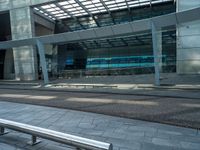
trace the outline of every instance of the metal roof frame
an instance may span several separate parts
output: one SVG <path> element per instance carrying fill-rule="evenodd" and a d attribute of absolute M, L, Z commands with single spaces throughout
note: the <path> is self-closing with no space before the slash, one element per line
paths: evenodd
<path fill-rule="evenodd" d="M 150 7 L 154 4 L 156 4 L 174 1 L 175 0 L 63 0 L 61 1 L 57 1 L 44 4 L 33 7 L 36 11 L 54 20 L 58 20 L 66 18 L 76 17 L 80 16 L 89 15 L 94 19 L 99 27 L 98 22 L 96 18 L 94 16 L 95 14 L 104 13 L 108 13 L 114 22 L 114 19 L 112 15 L 112 11 L 127 9 L 128 9 L 129 13 L 131 9 L 135 7 L 150 6 Z"/>
<path fill-rule="evenodd" d="M 153 21 L 156 27 L 157 28 L 161 28 L 188 22 L 200 19 L 200 15 L 195 15 L 200 13 L 200 7 L 199 7 L 188 10 L 182 11 L 160 16 L 147 19 L 144 19 L 139 21 L 135 21 L 127 23 L 109 26 L 98 28 L 83 30 L 71 32 L 67 32 L 58 34 L 36 37 L 25 39 L 0 42 L 0 49 L 5 49 L 29 45 L 36 45 L 36 40 L 39 40 L 44 44 L 66 43 L 84 41 L 88 40 L 101 39 L 131 35 L 143 32 L 151 31 L 151 24 Z"/>

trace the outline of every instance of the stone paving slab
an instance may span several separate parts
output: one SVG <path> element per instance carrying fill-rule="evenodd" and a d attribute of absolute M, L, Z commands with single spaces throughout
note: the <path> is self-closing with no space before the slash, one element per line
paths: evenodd
<path fill-rule="evenodd" d="M 47 128 L 66 133 L 68 133 L 84 137 L 107 142 L 114 144 L 114 150 L 200 150 L 200 133 L 196 130 L 161 124 L 115 117 L 98 114 L 62 109 L 40 106 L 7 102 L 0 102 L 0 118 L 8 119 L 41 127 Z M 43 139 L 41 143 L 35 146 L 30 146 L 26 143 L 30 140 L 30 135 L 28 135 L 14 131 L 12 131 L 8 134 L 0 137 L 0 150 L 72 150 L 73 148 L 65 145 Z"/>

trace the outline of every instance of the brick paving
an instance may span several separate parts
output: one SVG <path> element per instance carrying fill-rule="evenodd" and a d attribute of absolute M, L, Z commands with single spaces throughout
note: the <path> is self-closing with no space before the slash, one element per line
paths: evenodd
<path fill-rule="evenodd" d="M 113 143 L 114 147 L 114 150 L 199 150 L 200 146 L 200 134 L 197 130 L 173 126 L 130 119 L 115 117 L 104 115 L 85 112 L 71 110 L 40 106 L 7 102 L 0 102 L 0 118 L 8 119 L 42 127 L 59 131 L 97 140 Z M 0 137 L 0 150 L 72 150 L 73 148 L 65 145 L 42 139 L 42 143 L 35 146 L 31 146 L 26 143 L 30 140 L 30 135 L 25 134 L 13 131 L 10 132 L 10 133 Z"/>

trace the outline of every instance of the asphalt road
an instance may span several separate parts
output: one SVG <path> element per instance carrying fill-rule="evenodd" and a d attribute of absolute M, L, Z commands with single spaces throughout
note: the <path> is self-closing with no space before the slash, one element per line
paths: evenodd
<path fill-rule="evenodd" d="M 200 99 L 196 98 L 182 98 L 174 97 L 156 96 L 152 96 L 124 94 L 120 95 L 121 94 L 96 93 L 70 92 L 48 91 L 30 90 L 5 89 L 0 89 L 0 101 L 5 101 L 22 103 L 38 105 L 48 106 L 61 108 L 68 109 L 78 110 L 103 114 L 122 117 L 149 121 L 169 124 L 187 127 L 192 128 L 196 128 L 200 129 Z"/>

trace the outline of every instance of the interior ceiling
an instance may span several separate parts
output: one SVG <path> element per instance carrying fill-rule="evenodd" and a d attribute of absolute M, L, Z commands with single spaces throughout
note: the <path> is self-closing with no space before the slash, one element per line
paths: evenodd
<path fill-rule="evenodd" d="M 128 9 L 129 10 L 135 7 L 145 6 L 167 2 L 173 1 L 175 0 L 63 0 L 65 1 L 60 1 L 46 4 L 37 6 L 34 7 L 34 10 L 39 13 L 53 20 L 59 20 L 67 18 L 75 18 L 81 16 L 88 15 L 92 17 L 96 14 L 103 13 L 107 13 L 111 15 L 112 11 Z"/>

